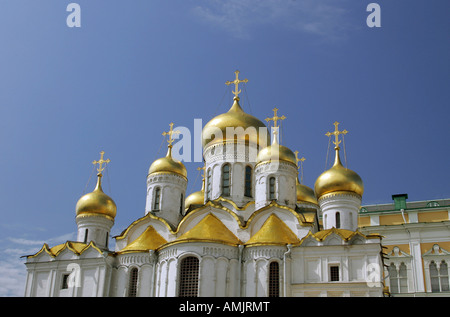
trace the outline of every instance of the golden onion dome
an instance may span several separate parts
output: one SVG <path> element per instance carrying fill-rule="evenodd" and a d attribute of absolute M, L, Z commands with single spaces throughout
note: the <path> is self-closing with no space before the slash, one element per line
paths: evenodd
<path fill-rule="evenodd" d="M 228 112 L 219 115 L 215 117 L 206 124 L 202 131 L 202 146 L 205 147 L 208 145 L 228 141 L 243 141 L 255 143 L 259 146 L 265 146 L 270 143 L 270 137 L 266 125 L 261 121 L 255 117 L 244 112 L 239 103 L 239 97 L 234 97 L 234 103 Z"/>
<path fill-rule="evenodd" d="M 173 146 L 169 145 L 167 153 L 165 157 L 155 160 L 151 165 L 148 172 L 148 175 L 161 172 L 172 173 L 180 175 L 187 179 L 187 172 L 186 168 L 182 162 L 175 160 L 172 156 L 172 147 Z"/>
<path fill-rule="evenodd" d="M 204 203 L 204 191 L 198 191 L 191 194 L 186 198 L 185 203 L 185 207 L 186 211 L 190 206 L 197 205 L 203 205 Z"/>
<path fill-rule="evenodd" d="M 298 178 L 296 184 L 296 191 L 297 203 L 307 202 L 313 204 L 318 205 L 318 202 L 314 192 L 312 188 L 309 187 L 298 182 Z"/>
<path fill-rule="evenodd" d="M 205 180 L 203 179 L 202 189 L 189 195 L 185 200 L 185 210 L 188 210 L 190 206 L 195 205 L 203 205 L 204 203 L 204 190 Z"/>
<path fill-rule="evenodd" d="M 76 214 L 78 218 L 78 216 L 101 215 L 110 218 L 114 219 L 116 215 L 117 208 L 115 202 L 107 195 L 103 191 L 101 185 L 101 178 L 103 174 L 99 173 L 97 183 L 95 188 L 93 192 L 86 194 L 79 199 L 76 205 Z"/>
<path fill-rule="evenodd" d="M 317 179 L 315 183 L 315 189 L 316 197 L 319 198 L 324 195 L 330 193 L 341 191 L 352 192 L 362 197 L 364 190 L 364 186 L 362 180 L 359 175 L 355 172 L 349 169 L 344 167 L 341 163 L 339 155 L 339 147 L 335 148 L 336 153 L 334 165 L 328 170 L 322 173 Z"/>
<path fill-rule="evenodd" d="M 277 161 L 282 161 L 291 163 L 297 165 L 296 157 L 294 153 L 289 148 L 279 144 L 277 141 L 275 134 L 274 136 L 272 144 L 264 148 L 258 153 L 257 160 L 257 164 L 262 162 Z"/>

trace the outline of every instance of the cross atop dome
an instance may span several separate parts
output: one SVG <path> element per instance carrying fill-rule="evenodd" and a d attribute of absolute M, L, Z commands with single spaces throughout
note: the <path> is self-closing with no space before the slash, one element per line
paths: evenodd
<path fill-rule="evenodd" d="M 237 98 L 239 101 L 239 97 L 238 96 L 241 92 L 241 90 L 239 90 L 239 83 L 247 83 L 248 81 L 248 79 L 246 79 L 240 80 L 239 77 L 238 78 L 240 72 L 237 69 L 235 72 L 235 76 L 236 76 L 234 81 L 228 81 L 224 83 L 228 86 L 231 84 L 234 84 L 235 86 L 235 90 L 231 92 L 235 95 L 235 99 Z"/>
<path fill-rule="evenodd" d="M 101 174 L 101 172 L 106 168 L 102 166 L 105 162 L 105 165 L 110 162 L 110 159 L 106 159 L 106 160 L 103 159 L 105 152 L 103 151 L 101 151 L 100 154 L 101 155 L 100 160 L 96 161 L 95 160 L 91 163 L 95 165 L 97 165 L 98 163 L 99 167 L 97 169 L 98 173 Z"/>
<path fill-rule="evenodd" d="M 294 152 L 296 158 L 297 166 L 297 168 L 301 170 L 300 177 L 300 182 L 302 185 L 303 181 L 303 162 L 306 160 L 303 156 L 300 160 L 298 157 L 299 152 L 297 151 Z M 298 164 L 300 161 L 300 165 Z"/>
<path fill-rule="evenodd" d="M 335 128 L 335 131 L 333 132 L 327 132 L 325 135 L 329 137 L 331 137 L 333 134 L 335 137 L 335 141 L 332 142 L 335 144 L 336 148 L 339 148 L 339 144 L 343 141 L 339 141 L 338 135 L 339 136 L 340 134 L 344 135 L 348 133 L 348 131 L 344 129 L 343 131 L 339 131 L 338 128 L 338 126 L 340 123 L 336 121 L 334 124 Z"/>
<path fill-rule="evenodd" d="M 173 129 L 173 127 L 174 123 L 172 122 L 168 125 L 170 126 L 170 130 L 167 132 L 163 132 L 162 135 L 164 136 L 169 135 L 169 140 L 167 142 L 169 143 L 169 147 L 171 147 L 174 140 L 173 138 L 172 138 L 174 134 L 180 134 L 180 131 L 176 130 L 175 132 Z"/>

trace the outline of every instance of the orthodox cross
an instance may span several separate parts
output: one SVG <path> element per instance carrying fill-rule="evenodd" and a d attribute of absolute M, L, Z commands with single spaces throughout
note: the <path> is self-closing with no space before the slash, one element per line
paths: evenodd
<path fill-rule="evenodd" d="M 335 141 L 332 142 L 336 145 L 337 149 L 338 148 L 341 141 L 338 140 L 338 136 L 341 134 L 344 135 L 348 133 L 348 131 L 347 130 L 339 131 L 338 128 L 339 122 L 336 121 L 334 124 L 335 128 L 335 131 L 333 132 L 327 132 L 325 135 L 329 137 L 331 137 L 333 134 L 335 137 Z"/>
<path fill-rule="evenodd" d="M 197 169 L 198 171 L 202 171 L 202 179 L 206 178 L 205 177 L 205 166 L 201 167 L 198 167 Z"/>
<path fill-rule="evenodd" d="M 106 168 L 102 166 L 105 162 L 106 164 L 110 162 L 110 159 L 105 160 L 103 159 L 105 152 L 103 151 L 101 151 L 100 154 L 101 155 L 100 160 L 91 162 L 95 165 L 97 164 L 100 166 L 97 169 L 97 171 L 100 173 Z"/>
<path fill-rule="evenodd" d="M 239 83 L 247 83 L 248 81 L 248 79 L 240 80 L 238 77 L 238 76 L 240 72 L 237 69 L 235 72 L 236 77 L 234 81 L 228 81 L 225 83 L 228 87 L 230 84 L 234 84 L 235 86 L 235 90 L 231 92 L 235 95 L 236 98 L 238 98 L 238 96 L 241 92 L 241 90 L 239 90 Z"/>
<path fill-rule="evenodd" d="M 273 109 L 274 113 L 274 116 L 271 118 L 267 118 L 265 119 L 267 122 L 272 121 L 274 122 L 274 127 L 273 125 L 274 131 L 273 129 L 273 134 L 277 134 L 278 132 L 278 120 L 283 120 L 287 118 L 284 115 L 280 117 L 277 115 L 277 111 L 280 109 L 275 108 Z"/>
<path fill-rule="evenodd" d="M 300 152 L 296 151 L 294 152 L 295 154 L 296 160 L 298 168 L 302 169 L 301 170 L 300 178 L 301 176 L 300 182 L 302 185 L 303 181 L 303 162 L 306 160 L 303 156 L 300 160 L 298 157 L 298 153 Z M 300 166 L 299 167 L 298 162 L 300 162 Z"/>
<path fill-rule="evenodd" d="M 171 129 L 167 132 L 163 132 L 162 135 L 164 136 L 169 135 L 169 140 L 167 142 L 169 143 L 169 147 L 170 145 L 171 147 L 174 140 L 172 137 L 174 134 L 180 134 L 180 131 L 176 130 L 178 131 L 173 131 L 173 124 L 174 126 L 173 122 L 169 124 L 170 128 Z"/>

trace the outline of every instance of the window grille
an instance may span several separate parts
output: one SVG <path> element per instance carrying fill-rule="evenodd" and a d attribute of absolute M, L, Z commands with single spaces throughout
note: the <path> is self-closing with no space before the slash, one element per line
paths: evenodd
<path fill-rule="evenodd" d="M 199 260 L 195 257 L 191 256 L 185 258 L 181 260 L 180 266 L 179 285 L 179 290 L 178 297 L 198 297 L 198 286 L 199 264 Z"/>
<path fill-rule="evenodd" d="M 331 266 L 330 269 L 330 281 L 339 281 L 339 266 Z"/>
<path fill-rule="evenodd" d="M 280 290 L 279 282 L 279 263 L 274 261 L 270 263 L 269 268 L 269 287 L 268 296 L 271 297 L 279 297 L 279 288 Z"/>
<path fill-rule="evenodd" d="M 130 271 L 129 278 L 129 282 L 128 297 L 136 297 L 137 295 L 137 289 L 138 273 L 138 269 L 134 267 Z"/>

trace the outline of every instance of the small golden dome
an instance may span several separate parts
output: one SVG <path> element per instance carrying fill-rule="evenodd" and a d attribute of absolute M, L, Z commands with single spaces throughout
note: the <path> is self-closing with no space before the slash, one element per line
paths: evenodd
<path fill-rule="evenodd" d="M 154 173 L 165 172 L 174 173 L 182 176 L 187 179 L 187 171 L 183 163 L 177 160 L 173 159 L 172 154 L 172 147 L 173 146 L 169 145 L 167 155 L 154 161 L 151 165 L 148 172 L 149 175 Z"/>
<path fill-rule="evenodd" d="M 257 158 L 257 164 L 262 162 L 275 161 L 283 161 L 291 163 L 297 166 L 296 157 L 294 153 L 288 148 L 282 145 L 278 144 L 277 140 L 275 135 L 272 144 L 266 147 L 259 152 Z"/>
<path fill-rule="evenodd" d="M 204 203 L 204 191 L 198 191 L 191 194 L 186 198 L 185 203 L 185 207 L 186 211 L 190 206 L 195 205 L 203 205 Z"/>
<path fill-rule="evenodd" d="M 299 183 L 297 178 L 296 187 L 296 193 L 297 201 L 298 203 L 305 202 L 311 203 L 317 205 L 318 205 L 317 199 L 313 190 L 309 187 L 305 185 Z"/>
<path fill-rule="evenodd" d="M 244 112 L 239 104 L 239 97 L 235 97 L 233 105 L 228 112 L 218 115 L 206 124 L 202 131 L 202 146 L 205 147 L 209 144 L 218 143 L 226 141 L 233 141 L 238 140 L 255 143 L 258 145 L 265 146 L 270 143 L 270 137 L 266 125 L 261 121 L 255 117 Z M 242 133 L 236 128 L 243 128 Z M 226 128 L 230 128 L 228 134 Z M 262 133 L 260 127 L 264 129 Z M 231 131 L 232 135 L 228 135 Z"/>
<path fill-rule="evenodd" d="M 339 147 L 334 148 L 336 151 L 335 162 L 333 166 L 328 170 L 322 173 L 317 179 L 315 183 L 315 189 L 316 197 L 319 198 L 324 195 L 330 193 L 334 192 L 343 191 L 352 192 L 362 196 L 364 191 L 364 186 L 362 180 L 358 174 L 351 170 L 344 167 L 341 163 L 339 155 Z"/>
<path fill-rule="evenodd" d="M 116 215 L 117 208 L 115 202 L 107 195 L 102 191 L 101 180 L 102 174 L 99 172 L 98 177 L 97 184 L 93 192 L 86 194 L 79 199 L 76 205 L 76 216 L 96 214 L 97 215 L 102 215 L 114 219 Z"/>

